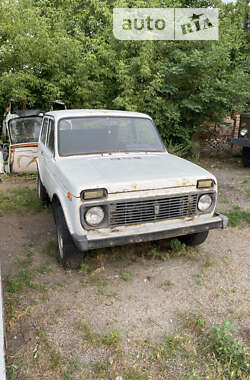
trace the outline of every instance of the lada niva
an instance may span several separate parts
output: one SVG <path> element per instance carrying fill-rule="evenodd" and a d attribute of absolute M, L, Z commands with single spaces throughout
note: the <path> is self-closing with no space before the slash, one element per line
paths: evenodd
<path fill-rule="evenodd" d="M 178 237 L 188 245 L 198 245 L 205 241 L 210 229 L 223 228 L 227 225 L 227 218 L 215 212 L 217 193 L 217 180 L 211 173 L 188 161 L 168 153 L 150 116 L 133 112 L 101 110 L 66 110 L 49 112 L 44 115 L 39 144 L 37 164 L 38 168 L 38 181 L 37 186 L 38 196 L 41 201 L 51 201 L 56 224 L 59 258 L 63 266 L 73 266 L 81 260 L 81 253 L 93 249 L 133 243 Z"/>

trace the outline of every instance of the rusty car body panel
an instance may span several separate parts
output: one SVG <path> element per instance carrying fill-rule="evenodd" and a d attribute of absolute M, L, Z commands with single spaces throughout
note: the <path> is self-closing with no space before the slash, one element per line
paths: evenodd
<path fill-rule="evenodd" d="M 33 144 L 28 144 L 12 145 L 10 148 L 10 172 L 13 173 L 32 172 L 37 171 L 36 158 L 37 160 L 38 150 L 38 143 L 31 143 Z"/>
<path fill-rule="evenodd" d="M 3 146 L 0 153 L 0 172 L 13 173 L 33 172 L 37 170 L 36 159 L 37 159 L 38 143 L 43 113 L 39 110 L 31 110 L 25 111 L 17 111 L 14 114 L 8 113 L 3 124 Z"/>

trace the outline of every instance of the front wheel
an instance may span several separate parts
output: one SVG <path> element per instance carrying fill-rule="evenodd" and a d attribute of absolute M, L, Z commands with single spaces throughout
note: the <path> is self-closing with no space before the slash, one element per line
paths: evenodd
<path fill-rule="evenodd" d="M 187 235 L 181 236 L 180 235 L 179 240 L 183 243 L 184 243 L 188 246 L 197 246 L 201 244 L 206 240 L 208 235 L 208 231 L 203 231 L 205 232 L 201 232 Z"/>
<path fill-rule="evenodd" d="M 242 163 L 243 167 L 250 167 L 250 148 L 248 147 L 243 147 L 242 154 Z"/>
<path fill-rule="evenodd" d="M 60 205 L 55 205 L 55 215 L 56 229 L 58 245 L 58 255 L 59 261 L 65 268 L 78 269 L 82 262 L 82 256 L 78 250 L 75 246 L 70 233 L 67 226 L 64 215 L 63 211 Z"/>

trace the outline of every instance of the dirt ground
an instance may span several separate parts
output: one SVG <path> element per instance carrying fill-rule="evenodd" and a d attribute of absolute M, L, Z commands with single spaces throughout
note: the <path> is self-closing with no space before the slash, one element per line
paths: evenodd
<path fill-rule="evenodd" d="M 133 245 L 89 252 L 80 271 L 65 271 L 58 263 L 56 257 L 55 228 L 50 208 L 37 213 L 11 213 L 0 217 L 0 254 L 4 287 L 5 313 L 8 347 L 8 379 L 26 380 L 31 379 L 55 380 L 60 379 L 195 379 L 206 377 L 192 377 L 191 373 L 201 370 L 193 363 L 188 370 L 181 361 L 171 358 L 167 370 L 162 370 L 161 352 L 154 356 L 156 346 L 161 344 L 165 337 L 185 334 L 184 322 L 187 316 L 199 316 L 209 325 L 228 319 L 235 322 L 238 328 L 238 336 L 245 344 L 250 345 L 250 227 L 210 231 L 207 241 L 197 249 L 180 253 L 170 251 L 169 242 Z M 250 211 L 250 170 L 241 168 L 235 160 L 219 160 L 212 159 L 201 163 L 219 179 L 219 197 L 217 209 L 222 212 L 238 205 L 244 210 Z M 35 187 L 35 179 L 11 178 L 0 183 L 0 192 L 8 193 L 9 189 L 26 186 Z M 185 345 L 193 344 L 187 338 Z"/>

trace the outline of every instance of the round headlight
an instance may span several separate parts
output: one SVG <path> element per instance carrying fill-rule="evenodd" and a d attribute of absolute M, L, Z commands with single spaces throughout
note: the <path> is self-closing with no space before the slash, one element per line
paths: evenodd
<path fill-rule="evenodd" d="M 198 205 L 198 209 L 201 211 L 206 211 L 211 207 L 213 200 L 212 202 L 212 197 L 210 195 L 206 194 L 204 195 L 202 195 L 199 199 Z"/>
<path fill-rule="evenodd" d="M 248 132 L 246 128 L 244 128 L 240 131 L 240 134 L 243 138 L 247 133 Z"/>
<path fill-rule="evenodd" d="M 93 207 L 89 209 L 88 210 L 85 214 L 85 219 L 88 225 L 93 226 L 97 226 L 101 224 L 104 219 L 105 213 L 104 215 L 104 210 L 100 207 Z"/>

